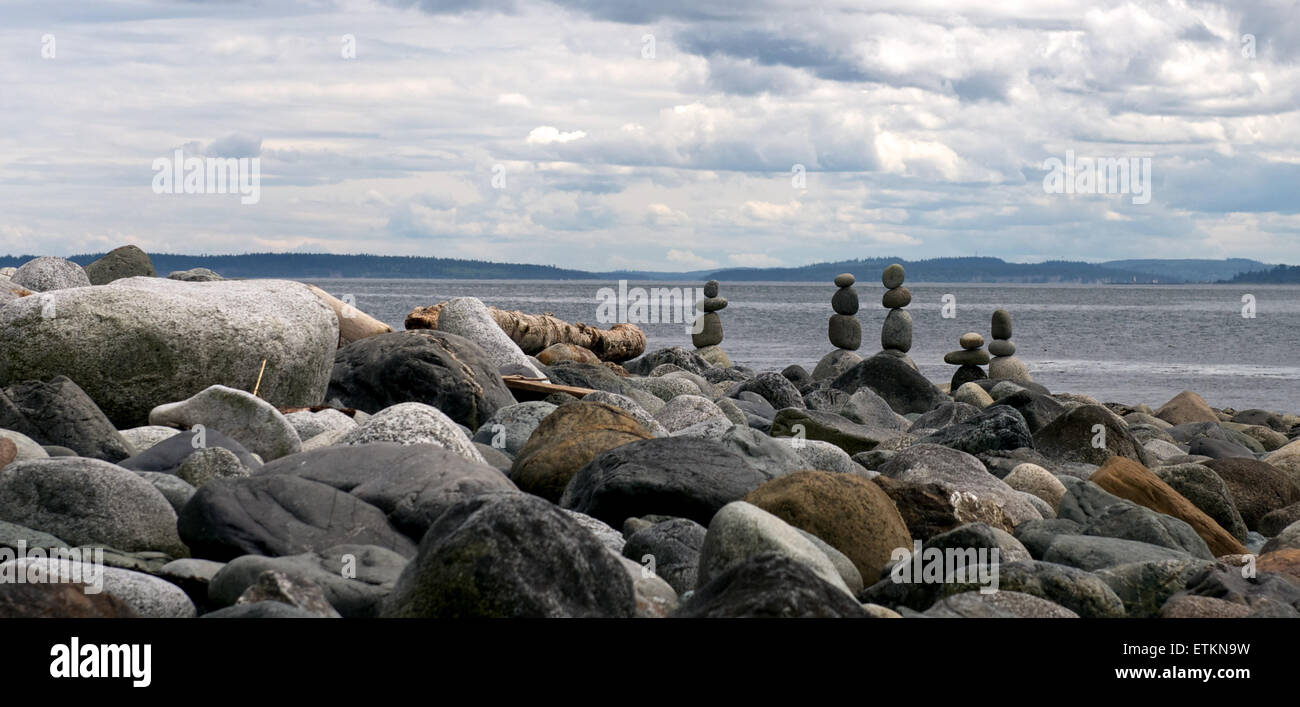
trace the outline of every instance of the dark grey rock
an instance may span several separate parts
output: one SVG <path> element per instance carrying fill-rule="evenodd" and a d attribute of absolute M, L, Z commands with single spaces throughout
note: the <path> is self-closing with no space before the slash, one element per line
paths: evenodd
<path fill-rule="evenodd" d="M 134 451 L 95 403 L 75 382 L 65 376 L 56 376 L 48 382 L 28 381 L 12 385 L 0 391 L 0 427 L 21 433 L 41 444 L 67 447 L 81 456 L 112 462 L 120 461 L 132 455 Z"/>

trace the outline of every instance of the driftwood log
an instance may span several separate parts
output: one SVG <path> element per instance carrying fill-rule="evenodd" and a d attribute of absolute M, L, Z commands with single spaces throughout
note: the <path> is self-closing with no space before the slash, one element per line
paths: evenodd
<path fill-rule="evenodd" d="M 351 305 L 329 294 L 318 287 L 309 284 L 308 287 L 317 297 L 334 311 L 339 324 L 339 347 L 369 337 L 392 332 L 392 328 L 388 325 L 363 312 Z"/>
<path fill-rule="evenodd" d="M 615 324 L 609 329 L 602 329 L 582 323 L 573 324 L 548 314 L 532 314 L 489 307 L 489 311 L 498 325 L 526 354 L 535 355 L 553 344 L 560 343 L 572 344 L 589 350 L 603 361 L 621 362 L 635 358 L 643 353 L 647 343 L 645 333 L 637 326 L 630 324 Z M 437 329 L 438 315 L 445 302 L 435 305 L 415 308 L 405 319 L 405 329 Z"/>

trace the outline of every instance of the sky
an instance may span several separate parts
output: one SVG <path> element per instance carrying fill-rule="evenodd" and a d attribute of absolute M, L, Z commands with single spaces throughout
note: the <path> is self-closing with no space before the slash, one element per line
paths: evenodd
<path fill-rule="evenodd" d="M 0 1 L 0 253 L 72 255 L 134 244 L 152 253 L 231 253 L 277 251 L 419 255 L 558 265 L 592 270 L 637 269 L 680 271 L 737 266 L 787 266 L 864 257 L 994 256 L 1014 261 L 1248 257 L 1272 263 L 1300 263 L 1300 4 L 1293 0 L 1215 2 L 895 1 L 508 0 Z M 162 166 L 178 151 L 204 165 L 219 159 L 257 158 L 258 198 L 216 193 L 159 193 Z M 1105 188 L 1049 190 L 1045 178 L 1068 157 L 1123 161 L 1142 182 L 1103 181 Z"/>

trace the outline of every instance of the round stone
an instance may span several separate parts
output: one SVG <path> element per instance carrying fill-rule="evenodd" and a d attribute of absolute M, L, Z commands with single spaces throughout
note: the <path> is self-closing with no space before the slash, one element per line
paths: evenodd
<path fill-rule="evenodd" d="M 834 284 L 838 287 L 849 287 L 855 283 L 855 277 L 850 273 L 844 273 L 837 275 L 834 279 Z"/>
<path fill-rule="evenodd" d="M 969 332 L 960 336 L 959 343 L 962 348 L 968 350 L 973 350 L 978 349 L 983 346 L 984 340 L 981 334 L 974 332 Z"/>
<path fill-rule="evenodd" d="M 993 339 L 1010 339 L 1012 335 L 1012 325 L 1010 313 L 1003 309 L 998 309 L 993 313 L 991 324 Z"/>
<path fill-rule="evenodd" d="M 692 343 L 697 349 L 720 344 L 723 339 L 722 323 L 719 315 L 715 312 L 708 312 L 703 315 L 703 327 L 700 333 L 692 333 Z"/>
<path fill-rule="evenodd" d="M 894 263 L 885 268 L 882 274 L 882 282 L 886 288 L 891 289 L 900 287 L 904 281 L 904 268 L 900 264 Z"/>
<path fill-rule="evenodd" d="M 710 298 L 717 297 L 719 290 L 719 283 L 715 280 L 706 281 L 704 288 L 704 293 L 705 297 Z"/>
<path fill-rule="evenodd" d="M 959 367 L 952 377 L 950 385 L 950 391 L 956 391 L 966 383 L 987 378 L 985 371 L 977 365 L 966 364 Z"/>
<path fill-rule="evenodd" d="M 859 309 L 859 299 L 856 291 L 852 286 L 839 288 L 833 296 L 831 303 L 835 312 L 842 315 L 853 315 L 857 313 Z"/>
<path fill-rule="evenodd" d="M 905 307 L 911 302 L 911 294 L 908 288 L 900 286 L 886 291 L 882 297 L 881 304 L 886 308 L 892 309 Z"/>
<path fill-rule="evenodd" d="M 1019 382 L 1033 382 L 1026 365 L 1018 357 L 1012 356 L 1003 356 L 995 359 L 989 364 L 989 378 L 1004 379 Z"/>
<path fill-rule="evenodd" d="M 837 314 L 830 317 L 828 325 L 828 337 L 831 343 L 838 348 L 849 350 L 857 350 L 861 345 L 861 326 L 854 316 L 849 315 Z"/>
<path fill-rule="evenodd" d="M 1015 354 L 1016 347 L 1013 341 L 1009 340 L 998 339 L 990 343 L 988 348 L 990 353 L 995 356 L 1010 356 Z"/>
<path fill-rule="evenodd" d="M 990 359 L 988 353 L 982 350 L 976 349 L 974 350 L 961 350 L 951 352 L 945 355 L 944 362 L 953 365 L 984 365 L 989 363 Z"/>
<path fill-rule="evenodd" d="M 702 301 L 702 308 L 704 312 L 715 312 L 726 308 L 728 303 L 724 297 L 710 296 Z"/>
<path fill-rule="evenodd" d="M 894 349 L 905 353 L 910 350 L 912 342 L 912 316 L 904 309 L 891 309 L 882 326 L 881 333 L 881 345 L 883 349 Z"/>

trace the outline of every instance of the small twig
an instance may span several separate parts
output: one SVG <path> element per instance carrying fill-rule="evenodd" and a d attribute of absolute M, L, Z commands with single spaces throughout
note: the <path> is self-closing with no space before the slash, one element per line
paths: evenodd
<path fill-rule="evenodd" d="M 258 392 L 260 388 L 260 384 L 266 367 L 267 359 L 263 359 L 257 380 L 257 381 L 253 390 L 252 393 L 254 396 L 258 396 Z"/>

